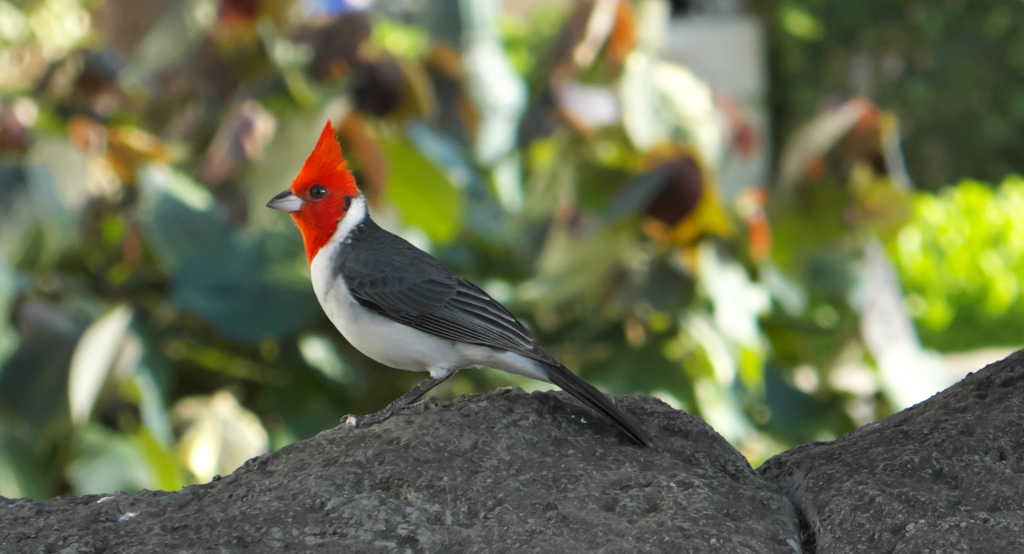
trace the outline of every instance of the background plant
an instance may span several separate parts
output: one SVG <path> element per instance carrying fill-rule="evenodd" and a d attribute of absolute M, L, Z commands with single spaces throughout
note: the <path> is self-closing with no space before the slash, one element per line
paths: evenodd
<path fill-rule="evenodd" d="M 919 360 L 930 360 L 909 323 L 913 317 L 925 346 L 945 351 L 1020 343 L 1022 255 L 1014 216 L 1024 194 L 1015 176 L 994 187 L 970 180 L 936 194 L 921 191 L 970 175 L 995 181 L 1016 168 L 1011 131 L 991 119 L 1011 112 L 1017 8 L 975 3 L 925 10 L 912 3 L 751 2 L 770 32 L 773 75 L 772 104 L 779 152 L 772 184 L 725 200 L 716 183 L 717 166 L 758 144 L 742 116 L 728 121 L 720 97 L 686 68 L 663 57 L 659 37 L 671 10 L 661 1 L 591 2 L 539 9 L 526 17 L 501 16 L 482 2 L 436 1 L 414 11 L 402 3 L 379 2 L 372 13 L 353 12 L 347 2 L 190 0 L 158 2 L 0 1 L 0 320 L 0 496 L 37 496 L 183 486 L 229 472 L 248 457 L 333 427 L 344 414 L 374 412 L 422 377 L 378 366 L 353 350 L 327 322 L 310 289 L 299 235 L 288 219 L 263 207 L 299 169 L 326 119 L 330 119 L 378 221 L 436 255 L 510 307 L 572 369 L 612 393 L 645 392 L 705 418 L 755 463 L 799 442 L 832 438 L 907 404 L 906 390 L 926 395 L 948 377 L 922 361 L 918 373 L 893 374 L 889 345 L 876 340 L 887 321 L 908 322 L 899 344 Z M 540 386 L 490 371 L 465 371 L 439 392 L 445 397 L 507 385 Z M 994 55 L 971 67 L 954 46 L 966 42 Z M 589 20 L 600 15 L 613 23 L 596 37 L 587 34 Z"/>

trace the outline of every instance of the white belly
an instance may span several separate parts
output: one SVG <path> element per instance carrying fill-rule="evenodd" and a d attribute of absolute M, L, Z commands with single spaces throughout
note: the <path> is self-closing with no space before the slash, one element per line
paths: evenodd
<path fill-rule="evenodd" d="M 515 353 L 443 339 L 401 324 L 367 310 L 357 303 L 340 277 L 335 280 L 332 276 L 332 259 L 337 248 L 346 247 L 340 242 L 332 242 L 320 250 L 310 266 L 312 284 L 318 299 L 327 316 L 344 337 L 360 352 L 380 363 L 397 369 L 429 372 L 432 377 L 440 377 L 467 367 L 490 367 L 540 380 L 547 381 L 543 371 L 536 361 Z"/>

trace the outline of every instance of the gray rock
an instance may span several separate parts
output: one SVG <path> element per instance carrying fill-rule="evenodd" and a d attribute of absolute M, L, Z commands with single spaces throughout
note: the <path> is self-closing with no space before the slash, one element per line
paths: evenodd
<path fill-rule="evenodd" d="M 759 473 L 782 488 L 789 499 L 799 507 L 807 552 L 829 553 L 981 553 L 1003 554 L 1024 552 L 1024 350 L 978 372 L 920 404 L 875 423 L 863 427 L 833 442 L 803 445 L 776 456 L 759 468 Z"/>
<path fill-rule="evenodd" d="M 615 429 L 564 394 L 502 390 L 441 404 L 433 400 L 409 408 L 381 425 L 367 429 L 336 428 L 249 462 L 227 478 L 177 491 L 61 498 L 44 501 L 0 499 L 0 553 L 226 552 L 547 552 L 784 553 L 999 553 L 1024 552 L 1024 350 L 977 373 L 923 403 L 829 443 L 806 444 L 772 458 L 755 473 L 742 456 L 704 422 L 647 397 L 620 397 L 619 404 L 652 432 L 658 448 L 638 449 Z"/>
<path fill-rule="evenodd" d="M 603 420 L 562 393 L 529 393 L 507 388 L 440 405 L 435 399 L 409 408 L 384 423 L 368 429 L 336 428 L 250 461 L 226 478 L 177 491 L 60 498 L 44 501 L 0 499 L 0 552 L 140 553 L 157 552 L 314 552 L 645 553 L 799 553 L 800 537 L 796 512 L 776 486 L 760 479 L 740 454 L 700 419 L 672 409 L 652 397 L 621 397 L 618 404 L 650 430 L 658 448 L 640 449 Z"/>

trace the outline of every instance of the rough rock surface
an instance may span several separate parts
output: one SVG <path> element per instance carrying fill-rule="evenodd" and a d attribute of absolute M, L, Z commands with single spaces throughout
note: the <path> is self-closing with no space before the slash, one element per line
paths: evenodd
<path fill-rule="evenodd" d="M 311 552 L 532 552 L 566 554 L 579 552 L 752 553 L 1024 553 L 1024 354 L 1023 350 L 971 376 L 927 401 L 829 443 L 806 444 L 772 458 L 755 473 L 741 455 L 702 421 L 646 397 L 622 397 L 618 402 L 653 434 L 658 448 L 643 450 L 563 393 L 525 393 L 511 388 L 441 404 L 434 400 L 413 406 L 377 427 L 355 430 L 341 426 L 252 461 L 222 480 L 177 491 L 61 498 L 43 501 L 0 499 L 0 553 Z"/>
<path fill-rule="evenodd" d="M 781 487 L 801 512 L 806 551 L 824 553 L 982 553 L 1003 554 L 1024 552 L 1024 350 L 978 372 L 920 404 L 855 431 L 833 442 L 803 445 L 776 456 L 760 467 L 758 472 Z"/>
<path fill-rule="evenodd" d="M 60 498 L 47 501 L 0 499 L 0 552 L 5 554 L 46 552 L 75 553 L 337 552 L 624 553 L 793 553 L 801 550 L 797 514 L 776 486 L 758 477 L 743 457 L 703 421 L 646 397 L 623 397 L 618 403 L 652 432 L 657 449 L 641 449 L 563 393 L 527 393 L 510 388 L 443 404 L 433 401 L 413 406 L 382 424 L 368 429 L 336 428 L 249 462 L 226 478 L 177 491 Z"/>

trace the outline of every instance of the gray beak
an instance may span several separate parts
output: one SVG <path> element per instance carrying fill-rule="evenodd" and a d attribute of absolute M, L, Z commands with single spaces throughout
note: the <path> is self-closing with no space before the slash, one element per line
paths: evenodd
<path fill-rule="evenodd" d="M 294 195 L 291 191 L 286 189 L 286 190 L 277 195 L 268 202 L 267 207 L 287 213 L 292 213 L 300 210 L 304 203 L 302 199 Z"/>

